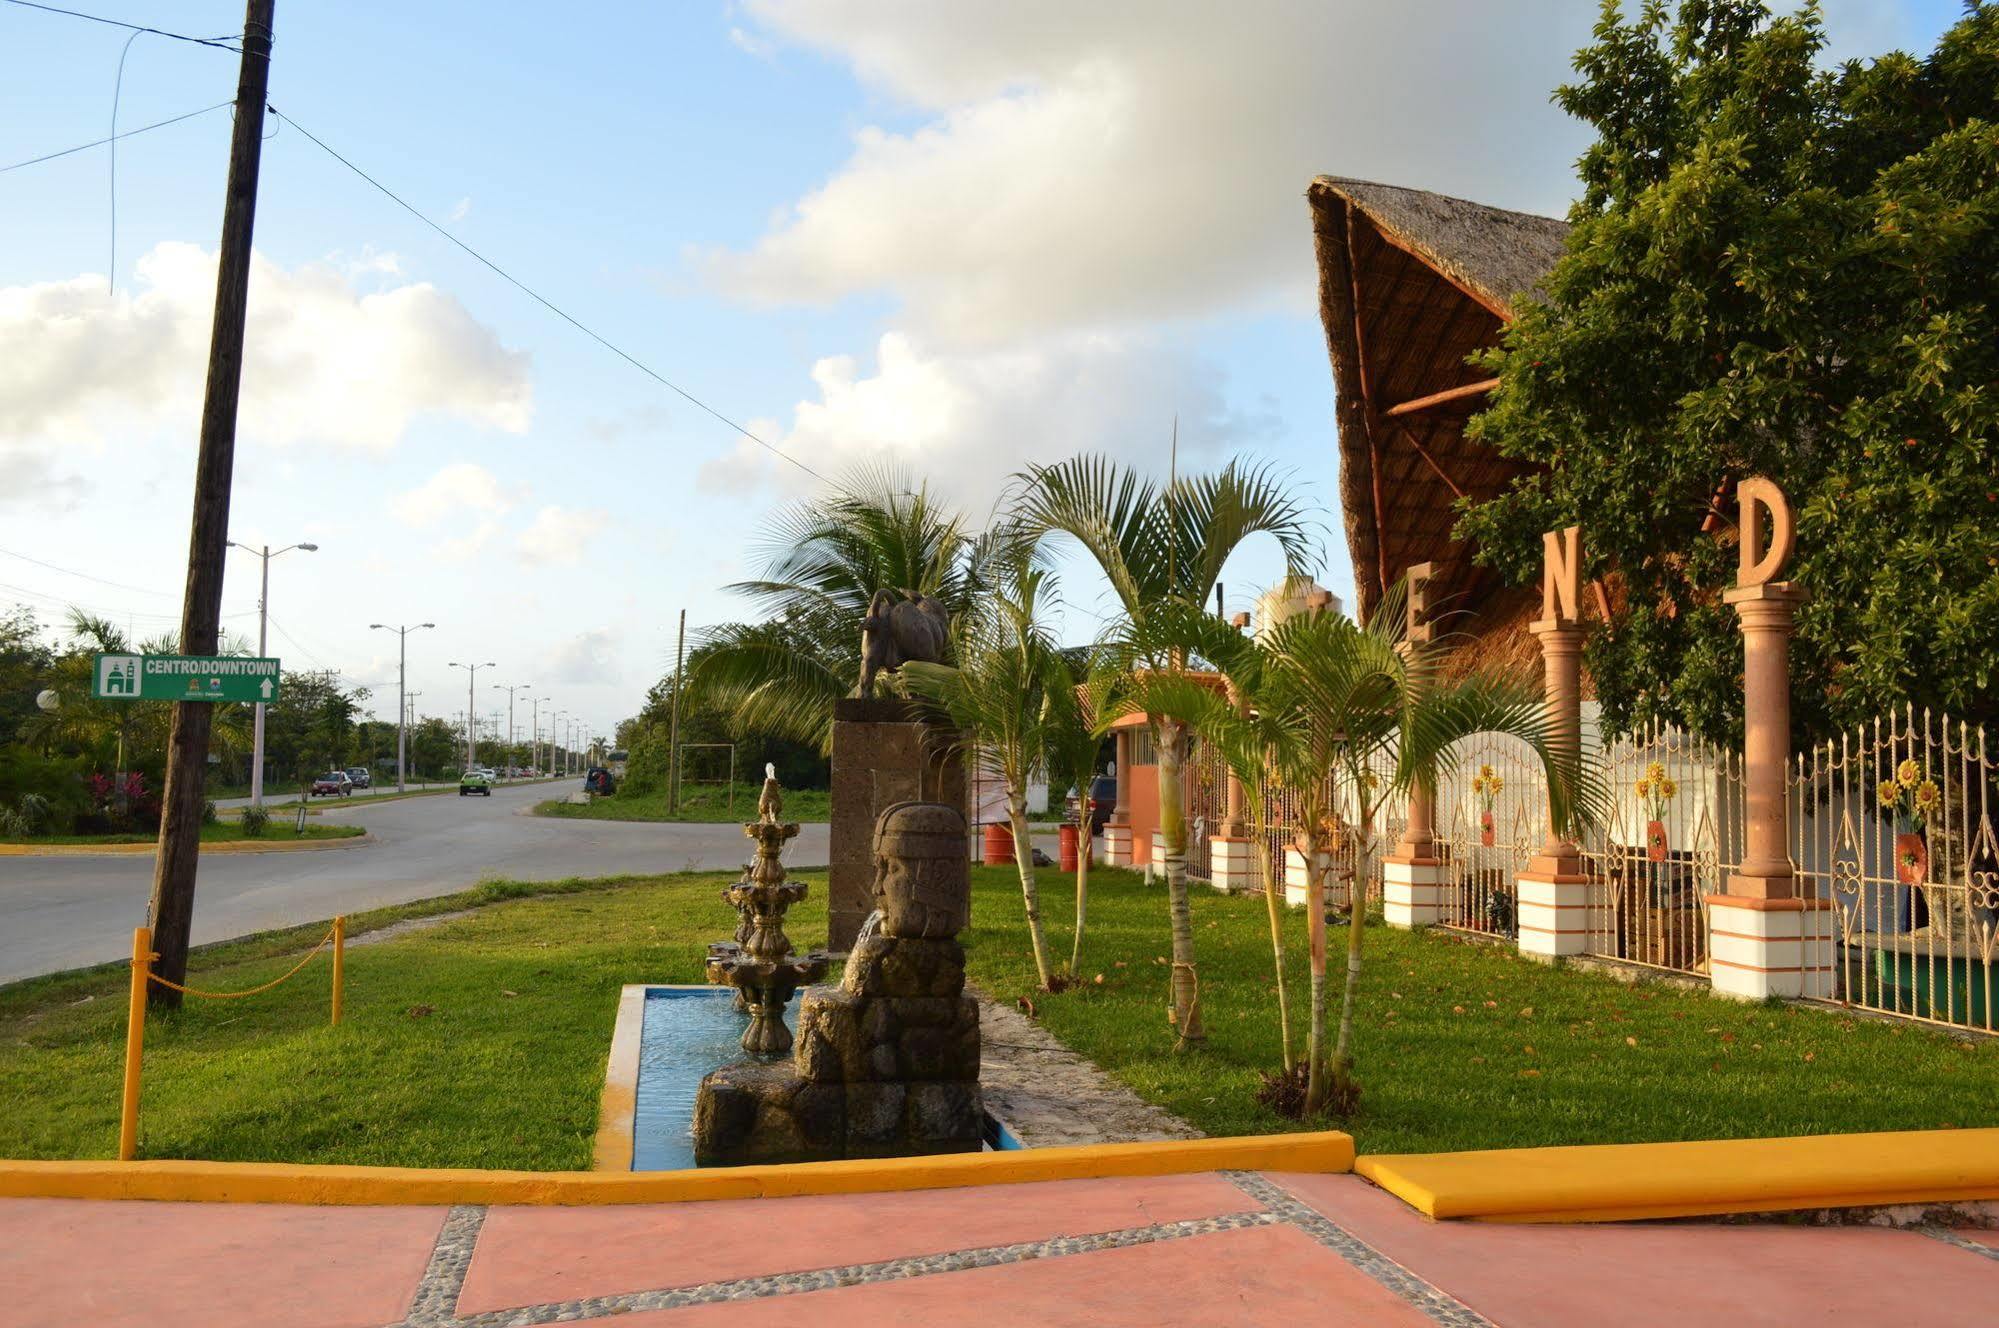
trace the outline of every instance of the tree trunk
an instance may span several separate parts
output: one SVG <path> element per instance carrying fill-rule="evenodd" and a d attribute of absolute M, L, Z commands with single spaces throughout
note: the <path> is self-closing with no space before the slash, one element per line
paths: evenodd
<path fill-rule="evenodd" d="M 1014 843 L 1014 854 L 1021 882 L 1028 928 L 1040 986 L 1045 991 L 1052 987 L 1050 960 L 1038 900 L 1038 888 L 1033 860 L 1033 852 L 1025 810 L 1025 790 L 1010 779 L 1008 785 L 1008 812 Z"/>
<path fill-rule="evenodd" d="M 1312 1116 L 1322 1109 L 1326 1098 L 1325 1068 L 1327 941 L 1322 877 L 1310 867 L 1317 855 L 1316 815 L 1308 808 L 1305 829 L 1297 836 L 1297 844 L 1307 863 L 1307 902 L 1310 967 L 1310 1025 L 1307 1060 L 1308 1072 L 1305 1113 Z"/>
<path fill-rule="evenodd" d="M 1088 895 L 1088 877 L 1092 853 L 1091 816 L 1088 797 L 1086 793 L 1080 800 L 1079 850 L 1076 883 L 1075 926 L 1069 972 L 1071 977 L 1080 980 L 1080 957 L 1086 928 Z"/>
<path fill-rule="evenodd" d="M 1159 810 L 1165 857 L 1164 869 L 1171 921 L 1173 1021 L 1180 1034 L 1175 1050 L 1184 1050 L 1189 1043 L 1206 1040 L 1198 1004 L 1198 979 L 1194 962 L 1191 914 L 1185 867 L 1186 836 L 1185 793 L 1182 777 L 1186 728 L 1175 721 L 1155 720 L 1159 765 Z"/>
<path fill-rule="evenodd" d="M 1334 1099 L 1345 1111 L 1353 1104 L 1352 1033 L 1358 983 L 1361 970 L 1365 914 L 1365 885 L 1369 864 L 1372 818 L 1369 814 L 1362 819 L 1356 851 L 1356 875 L 1350 892 L 1349 933 L 1342 1011 L 1332 1062 L 1332 1088 Z"/>
<path fill-rule="evenodd" d="M 1255 837 L 1266 904 L 1273 954 L 1283 1071 L 1288 1077 L 1295 1069 L 1288 1004 L 1288 995 L 1281 922 L 1282 909 L 1268 846 L 1268 829 L 1259 817 L 1255 827 Z"/>

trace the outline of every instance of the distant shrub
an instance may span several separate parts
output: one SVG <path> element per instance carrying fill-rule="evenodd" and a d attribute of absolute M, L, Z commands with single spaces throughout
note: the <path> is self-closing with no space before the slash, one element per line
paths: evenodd
<path fill-rule="evenodd" d="M 206 799 L 203 804 L 202 819 L 202 825 L 215 825 L 219 823 L 219 813 L 215 802 L 211 799 Z"/>
<path fill-rule="evenodd" d="M 241 822 L 244 835 L 249 838 L 262 838 L 268 828 L 269 814 L 267 809 L 261 806 L 247 806 L 242 813 Z"/>

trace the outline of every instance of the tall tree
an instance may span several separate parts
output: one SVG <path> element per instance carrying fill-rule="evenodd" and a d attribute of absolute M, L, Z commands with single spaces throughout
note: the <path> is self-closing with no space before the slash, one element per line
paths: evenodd
<path fill-rule="evenodd" d="M 1741 734 L 1740 641 L 1720 592 L 1733 578 L 1731 484 L 1757 472 L 1777 480 L 1799 513 L 1792 577 L 1812 591 L 1792 644 L 1793 720 L 1800 737 L 1819 738 L 1909 701 L 1980 721 L 1999 718 L 1999 213 L 1999 7 L 1973 2 L 1925 58 L 1896 53 L 1822 69 L 1825 39 L 1817 7 L 1779 18 L 1755 0 L 1644 3 L 1629 20 L 1610 2 L 1558 102 L 1598 132 L 1579 164 L 1582 188 L 1564 258 L 1485 364 L 1500 379 L 1489 409 L 1471 423 L 1471 435 L 1536 466 L 1493 501 L 1471 506 L 1459 527 L 1486 560 L 1522 582 L 1539 575 L 1543 530 L 1583 523 L 1591 573 L 1621 579 L 1623 611 L 1613 629 L 1592 635 L 1586 660 L 1612 728 L 1663 717 L 1719 742 Z"/>
<path fill-rule="evenodd" d="M 1015 516 L 1033 536 L 1062 533 L 1081 545 L 1103 572 L 1143 652 L 1129 660 L 1132 673 L 1185 672 L 1189 665 L 1185 651 L 1146 628 L 1148 619 L 1164 613 L 1198 612 L 1207 601 L 1229 556 L 1253 535 L 1270 534 L 1280 545 L 1289 573 L 1304 575 L 1311 567 L 1311 523 L 1281 477 L 1267 468 L 1232 463 L 1216 474 L 1179 478 L 1162 488 L 1109 458 L 1087 455 L 1054 465 L 1033 467 L 1018 477 Z M 1186 724 L 1169 714 L 1150 715 L 1159 763 L 1160 814 L 1173 960 L 1173 1017 L 1181 1048 L 1206 1037 L 1199 1018 L 1191 910 L 1185 872 L 1186 824 L 1183 770 L 1188 748 Z"/>

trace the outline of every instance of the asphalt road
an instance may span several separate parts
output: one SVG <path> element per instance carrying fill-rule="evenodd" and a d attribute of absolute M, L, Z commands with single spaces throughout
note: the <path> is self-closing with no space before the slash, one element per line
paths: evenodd
<path fill-rule="evenodd" d="M 526 810 L 569 785 L 500 787 L 490 798 L 447 794 L 370 805 L 357 801 L 326 809 L 323 820 L 362 823 L 380 842 L 328 851 L 203 856 L 198 880 L 193 938 L 196 944 L 460 890 L 489 878 L 536 880 L 699 869 L 734 870 L 746 862 L 751 847 L 739 825 L 638 823 L 533 817 Z M 0 982 L 127 957 L 132 928 L 145 922 L 153 865 L 150 853 L 134 856 L 0 857 Z M 822 866 L 828 858 L 828 826 L 806 825 L 787 853 L 788 866 Z"/>

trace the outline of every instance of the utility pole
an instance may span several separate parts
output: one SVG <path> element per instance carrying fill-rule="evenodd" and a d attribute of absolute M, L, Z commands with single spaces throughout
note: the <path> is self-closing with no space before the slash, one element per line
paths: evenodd
<path fill-rule="evenodd" d="M 464 664 L 452 661 L 448 666 L 466 669 L 468 674 L 468 701 L 466 713 L 466 737 L 467 741 L 465 769 L 469 770 L 477 764 L 475 745 L 476 715 L 476 697 L 475 693 L 476 675 L 479 668 L 497 666 L 489 661 L 484 663 Z"/>
<path fill-rule="evenodd" d="M 686 611 L 683 607 L 679 614 L 679 626 L 675 668 L 671 701 L 668 809 L 670 813 L 678 811 L 679 772 L 679 743 L 681 700 L 683 685 L 684 653 Z"/>
<path fill-rule="evenodd" d="M 416 698 L 421 695 L 421 691 L 409 691 L 404 694 L 403 711 L 403 718 L 399 719 L 399 725 L 406 724 L 412 731 L 416 725 Z M 399 791 L 403 791 L 402 758 L 403 750 L 400 731 L 399 733 Z M 421 780 L 421 770 L 417 771 Z"/>
<path fill-rule="evenodd" d="M 213 655 L 217 652 L 256 197 L 276 0 L 247 0 L 219 257 L 216 297 L 199 442 L 181 633 L 181 650 L 191 655 Z M 166 784 L 149 917 L 157 955 L 152 970 L 174 984 L 185 982 L 214 706 L 206 702 L 175 702 L 170 730 Z M 147 994 L 155 1008 L 179 1008 L 181 993 L 155 983 Z"/>
<path fill-rule="evenodd" d="M 260 593 L 258 602 L 259 622 L 258 655 L 264 658 L 268 653 L 267 642 L 269 570 L 271 559 L 294 549 L 315 553 L 319 547 L 314 543 L 303 542 L 274 551 L 267 545 L 256 547 L 229 541 L 227 545 L 259 556 L 261 561 Z M 251 773 L 250 800 L 251 806 L 262 807 L 265 754 L 266 702 L 254 702 L 253 759 Z"/>
<path fill-rule="evenodd" d="M 539 706 L 542 702 L 553 700 L 549 697 L 531 697 L 531 748 L 529 766 L 540 770 L 540 747 Z"/>
<path fill-rule="evenodd" d="M 523 689 L 530 689 L 533 684 L 516 684 L 512 685 L 492 684 L 494 690 L 506 690 L 508 694 L 507 725 L 507 752 L 505 760 L 506 766 L 511 767 L 515 758 L 515 715 L 514 711 L 515 691 Z M 504 770 L 502 777 L 506 778 Z"/>
<path fill-rule="evenodd" d="M 408 707 L 406 688 L 406 636 L 412 630 L 435 628 L 435 623 L 426 622 L 421 624 L 392 626 L 379 623 L 371 624 L 371 630 L 391 630 L 399 635 L 399 709 L 397 754 L 398 776 L 398 792 L 405 791 L 406 740 L 404 715 Z"/>

